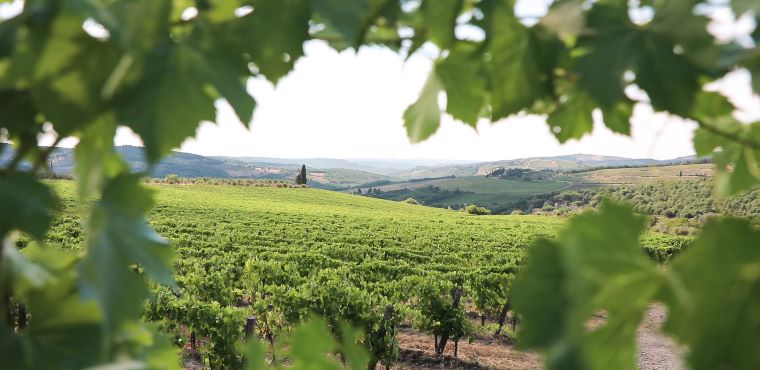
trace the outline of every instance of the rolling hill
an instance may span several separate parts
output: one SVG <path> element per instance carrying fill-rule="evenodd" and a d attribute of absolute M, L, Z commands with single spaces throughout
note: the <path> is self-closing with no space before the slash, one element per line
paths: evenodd
<path fill-rule="evenodd" d="M 546 169 L 562 171 L 589 169 L 607 167 L 638 166 L 645 166 L 689 163 L 696 159 L 692 156 L 664 160 L 648 159 L 636 159 L 620 157 L 586 154 L 574 154 L 551 157 L 536 157 L 484 162 L 468 164 L 453 164 L 430 166 L 421 166 L 406 170 L 392 173 L 393 176 L 405 179 L 441 177 L 452 175 L 457 176 L 478 176 L 485 175 L 498 168 L 524 168 L 536 170 L 542 170 Z"/>
<path fill-rule="evenodd" d="M 646 181 L 646 177 L 658 177 L 664 174 L 645 173 L 640 169 L 609 169 L 604 172 L 575 172 L 589 169 L 628 166 L 658 166 L 668 164 L 689 163 L 694 157 L 685 157 L 668 160 L 641 159 L 585 154 L 578 154 L 548 157 L 540 157 L 473 163 L 467 161 L 416 159 L 358 159 L 306 158 L 294 159 L 267 157 L 211 157 L 175 151 L 150 169 L 140 146 L 120 146 L 115 149 L 127 160 L 134 171 L 148 172 L 149 176 L 161 178 L 173 174 L 181 177 L 242 178 L 285 180 L 292 180 L 302 164 L 307 166 L 307 177 L 312 187 L 353 192 L 358 188 L 374 187 L 382 191 L 391 191 L 405 189 L 419 189 L 432 186 L 445 190 L 481 194 L 496 194 L 508 196 L 522 196 L 557 191 L 567 187 L 569 183 L 600 184 L 613 184 Z M 483 177 L 497 168 L 523 168 L 535 170 L 550 170 L 571 173 L 567 176 L 553 178 L 546 181 L 528 183 L 489 179 Z M 58 148 L 53 152 L 49 166 L 55 174 L 71 175 L 74 167 L 74 151 L 69 148 Z M 0 150 L 0 164 L 11 159 L 13 150 Z M 458 197 L 456 203 L 473 202 L 472 197 Z M 699 173 L 709 175 L 708 169 Z"/>
<path fill-rule="evenodd" d="M 458 209 L 470 204 L 484 206 L 496 213 L 508 213 L 516 209 L 530 208 L 532 203 L 543 203 L 544 198 L 560 192 L 592 187 L 628 185 L 674 180 L 679 181 L 710 178 L 713 173 L 713 165 L 708 163 L 674 164 L 659 164 L 640 167 L 634 167 L 636 162 L 625 162 L 621 160 L 616 163 L 628 163 L 626 167 L 604 168 L 592 170 L 559 171 L 542 171 L 537 179 L 518 179 L 480 176 L 448 177 L 406 181 L 383 185 L 364 190 L 365 194 L 382 199 L 401 200 L 412 198 L 429 206 Z M 358 192 L 354 189 L 348 192 Z"/>
<path fill-rule="evenodd" d="M 144 155 L 142 148 L 133 146 L 120 146 L 115 148 L 129 164 L 134 171 L 147 171 L 151 177 L 162 178 L 172 174 L 182 177 L 195 178 L 201 177 L 222 178 L 243 178 L 289 180 L 293 179 L 301 164 L 298 160 L 291 160 L 289 164 L 283 160 L 279 160 L 275 163 L 255 162 L 248 161 L 244 158 L 240 159 L 220 157 L 210 157 L 175 151 L 159 162 L 154 168 L 150 169 Z M 312 187 L 328 189 L 339 189 L 384 181 L 390 181 L 395 179 L 386 175 L 350 168 L 327 168 L 312 166 L 313 164 L 332 165 L 339 165 L 341 160 L 326 160 L 320 161 L 308 162 L 308 178 Z M 72 175 L 74 168 L 74 150 L 69 148 L 56 148 L 52 154 L 48 166 L 55 173 L 61 175 Z M 13 155 L 13 150 L 1 150 L 0 155 L 0 164 L 9 161 Z"/>

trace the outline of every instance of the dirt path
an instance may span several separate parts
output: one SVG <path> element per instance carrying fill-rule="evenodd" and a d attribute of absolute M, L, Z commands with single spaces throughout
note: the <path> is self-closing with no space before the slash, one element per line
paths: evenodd
<path fill-rule="evenodd" d="M 655 304 L 650 307 L 645 318 L 640 327 L 637 336 L 637 341 L 639 349 L 638 362 L 639 369 L 644 370 L 678 370 L 683 369 L 683 364 L 682 357 L 684 350 L 678 347 L 674 340 L 664 335 L 660 330 L 666 318 L 667 314 L 665 307 L 660 304 Z"/>

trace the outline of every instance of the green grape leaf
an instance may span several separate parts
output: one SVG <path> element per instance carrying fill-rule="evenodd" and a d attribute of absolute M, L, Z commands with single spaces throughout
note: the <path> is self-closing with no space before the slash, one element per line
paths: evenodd
<path fill-rule="evenodd" d="M 743 60 L 742 65 L 750 72 L 751 82 L 754 93 L 760 94 L 760 49 L 755 48 L 751 51 L 749 56 L 748 56 Z M 757 41 L 756 42 L 760 41 L 760 27 L 757 27 L 755 33 L 758 35 L 753 38 Z M 760 23 L 760 15 L 756 20 L 756 22 Z"/>
<path fill-rule="evenodd" d="M 118 52 L 109 44 L 101 42 L 87 35 L 82 28 L 83 17 L 78 14 L 68 11 L 61 10 L 48 27 L 37 27 L 29 29 L 11 60 L 7 74 L 12 78 L 15 85 L 29 87 L 36 107 L 54 126 L 58 135 L 67 136 L 94 118 L 105 104 L 100 97 L 104 82 L 110 75 L 118 61 Z"/>
<path fill-rule="evenodd" d="M 33 288 L 39 288 L 47 284 L 53 280 L 52 274 L 43 267 L 33 262 L 24 254 L 19 251 L 13 244 L 11 238 L 5 238 L 2 242 L 2 255 L 3 267 L 2 271 L 9 276 L 0 277 L 4 281 L 9 281 L 14 287 L 14 291 L 23 290 Z"/>
<path fill-rule="evenodd" d="M 207 91 L 203 66 L 205 62 L 200 54 L 189 46 L 170 43 L 158 48 L 146 63 L 144 74 L 141 81 L 119 97 L 119 121 L 123 122 L 141 136 L 148 159 L 154 162 L 180 144 L 186 138 L 194 134 L 196 128 L 202 120 L 213 121 L 215 114 L 214 99 Z"/>
<path fill-rule="evenodd" d="M 331 353 L 338 349 L 338 344 L 335 340 L 329 333 L 327 324 L 325 320 L 320 318 L 313 318 L 302 324 L 294 330 L 291 336 L 291 348 L 290 353 L 294 360 L 291 369 L 296 370 L 305 370 L 317 368 L 327 370 L 337 370 L 342 368 L 338 363 L 333 360 L 328 358 L 326 354 Z"/>
<path fill-rule="evenodd" d="M 341 352 L 345 358 L 348 364 L 348 368 L 352 370 L 365 370 L 369 361 L 369 355 L 364 347 L 359 344 L 361 339 L 364 337 L 360 330 L 355 329 L 345 323 L 340 324 L 342 342 L 341 345 Z"/>
<path fill-rule="evenodd" d="M 760 142 L 760 124 L 745 125 L 737 121 L 732 115 L 734 107 L 726 98 L 717 93 L 703 91 L 698 94 L 693 108 L 689 117 L 699 122 L 701 126 L 695 133 L 693 141 L 697 155 L 713 155 L 716 171 L 715 178 L 716 194 L 720 196 L 730 196 L 751 189 L 760 182 L 760 168 L 757 164 L 760 160 L 760 151 L 753 146 Z"/>
<path fill-rule="evenodd" d="M 756 344 L 760 342 L 760 320 L 757 315 L 760 310 L 760 249 L 756 243 L 760 238 L 760 231 L 752 227 L 749 221 L 737 219 L 711 219 L 703 228 L 691 247 L 681 254 L 672 264 L 673 278 L 677 279 L 678 292 L 667 291 L 664 298 L 670 309 L 665 329 L 690 348 L 686 357 L 693 370 L 719 369 L 756 369 L 760 364 L 760 353 L 756 349 Z"/>
<path fill-rule="evenodd" d="M 741 144 L 737 144 L 731 141 L 724 141 L 724 145 L 721 146 L 721 151 L 713 155 L 716 166 L 715 192 L 720 196 L 732 196 L 751 189 L 757 185 L 760 180 L 759 171 L 757 167 L 759 152 Z M 745 132 L 748 130 L 741 130 Z"/>
<path fill-rule="evenodd" d="M 308 38 L 308 24 L 310 16 L 309 3 L 305 0 L 256 0 L 251 2 L 254 11 L 239 19 L 232 31 L 236 32 L 243 51 L 249 54 L 256 66 L 267 79 L 275 83 L 293 69 L 295 61 L 303 55 L 302 45 Z"/>
<path fill-rule="evenodd" d="M 688 116 L 699 121 L 704 122 L 719 128 L 724 125 L 730 125 L 734 121 L 732 114 L 735 109 L 733 105 L 723 96 L 715 92 L 701 91 L 696 97 L 696 103 Z"/>
<path fill-rule="evenodd" d="M 4 236 L 13 230 L 19 230 L 28 233 L 38 239 L 43 238 L 52 220 L 52 213 L 56 204 L 54 196 L 50 189 L 36 178 L 33 174 L 27 173 L 14 172 L 0 177 L 0 202 L 3 206 L 3 212 L 0 212 L 0 236 Z"/>
<path fill-rule="evenodd" d="M 611 131 L 625 135 L 630 135 L 630 118 L 633 113 L 633 104 L 629 99 L 624 99 L 614 104 L 612 107 L 602 109 L 604 123 Z"/>
<path fill-rule="evenodd" d="M 447 57 L 436 64 L 435 68 L 438 78 L 446 93 L 447 99 L 447 112 L 455 118 L 476 128 L 478 118 L 485 102 L 486 88 L 486 82 L 481 55 L 474 50 L 474 46 L 461 42 L 456 44 Z"/>
<path fill-rule="evenodd" d="M 635 333 L 642 315 L 661 285 L 657 266 L 642 253 L 638 237 L 644 228 L 644 217 L 634 215 L 630 207 L 604 202 L 598 212 L 590 211 L 571 219 L 566 229 L 560 233 L 556 241 L 542 240 L 530 249 L 526 266 L 513 284 L 512 294 L 517 312 L 523 316 L 523 327 L 520 334 L 520 343 L 528 347 L 542 349 L 547 352 L 546 366 L 551 369 L 636 369 Z M 590 317 L 602 309 L 607 316 L 600 326 L 588 331 L 586 324 Z"/>
<path fill-rule="evenodd" d="M 244 5 L 241 0 L 211 0 L 210 3 L 211 8 L 203 12 L 206 17 L 212 21 L 217 22 L 222 22 L 236 18 L 235 10 L 243 6 Z"/>
<path fill-rule="evenodd" d="M 710 132 L 702 128 L 698 128 L 694 133 L 693 142 L 695 151 L 697 156 L 704 156 L 711 155 L 720 145 L 720 140 L 717 136 Z"/>
<path fill-rule="evenodd" d="M 316 11 L 312 21 L 319 25 L 310 31 L 315 39 L 320 39 L 325 41 L 333 48 L 338 51 L 342 51 L 350 47 L 358 48 L 360 44 L 369 45 L 378 44 L 386 46 L 397 52 L 401 46 L 401 39 L 398 34 L 396 24 L 401 13 L 400 2 L 392 0 L 370 0 L 368 4 L 364 1 L 356 1 L 349 3 L 342 3 L 331 0 L 324 1 L 320 0 L 312 0 L 312 7 L 320 7 L 323 11 Z"/>
<path fill-rule="evenodd" d="M 14 17 L 14 18 L 0 22 L 0 59 L 5 58 L 12 54 L 15 47 L 16 39 L 21 21 L 21 17 Z M 2 81 L 1 77 L 0 81 Z"/>
<path fill-rule="evenodd" d="M 103 181 L 127 170 L 127 165 L 115 151 L 113 140 L 116 133 L 116 125 L 109 116 L 104 116 L 89 125 L 79 135 L 80 140 L 74 150 L 75 164 L 74 172 L 77 177 L 78 189 L 81 198 L 87 199 L 97 190 L 101 188 Z"/>
<path fill-rule="evenodd" d="M 670 39 L 674 45 L 678 45 L 683 55 L 696 65 L 709 69 L 722 64 L 721 58 L 725 51 L 727 45 L 720 45 L 715 42 L 715 38 L 709 33 L 707 28 L 710 21 L 709 17 L 701 14 L 695 14 L 694 10 L 695 2 L 690 0 L 682 1 L 653 1 L 654 18 L 646 25 L 646 29 Z"/>
<path fill-rule="evenodd" d="M 58 369 L 62 367 L 73 368 L 85 368 L 98 363 L 101 358 L 100 345 L 103 337 L 100 331 L 98 307 L 92 303 L 81 302 L 72 284 L 55 284 L 25 299 L 27 309 L 34 314 L 34 324 L 18 336 L 7 338 L 6 344 L 0 344 L 1 352 L 8 355 L 4 358 L 4 366 L 14 369 Z M 11 349 L 15 344 L 16 350 Z"/>
<path fill-rule="evenodd" d="M 96 303 L 83 301 L 76 289 L 74 275 L 71 270 L 77 259 L 75 255 L 48 248 L 43 248 L 33 245 L 24 250 L 25 263 L 33 264 L 38 272 L 33 280 L 27 279 L 23 281 L 16 279 L 13 285 L 14 298 L 24 303 L 32 318 L 32 323 L 23 331 L 5 336 L 0 331 L 0 353 L 4 354 L 3 365 L 15 369 L 41 369 L 84 368 L 92 366 L 102 360 L 100 348 L 103 339 L 100 323 L 102 316 Z"/>
<path fill-rule="evenodd" d="M 8 129 L 11 134 L 18 134 L 23 131 L 31 129 L 35 129 L 36 119 L 36 111 L 33 100 L 28 91 L 11 89 L 0 89 L 0 111 L 4 113 L 0 119 L 0 126 Z"/>
<path fill-rule="evenodd" d="M 524 269 L 517 277 L 512 289 L 512 299 L 515 300 L 517 310 L 525 315 L 520 335 L 520 344 L 528 347 L 539 348 L 547 348 L 561 340 L 562 331 L 556 329 L 568 326 L 568 318 L 563 309 L 570 305 L 572 299 L 567 288 L 564 284 L 566 273 L 564 269 L 560 247 L 557 243 L 544 239 L 540 239 L 530 248 L 527 259 L 528 263 Z M 540 299 L 533 299 L 524 295 L 529 292 Z"/>
<path fill-rule="evenodd" d="M 547 121 L 550 126 L 552 131 L 559 141 L 563 143 L 570 139 L 578 139 L 593 130 L 593 122 L 592 113 L 595 107 L 594 101 L 583 91 L 571 90 L 565 94 L 564 101 L 560 97 L 560 102 L 556 110 L 548 116 Z"/>
<path fill-rule="evenodd" d="M 266 351 L 263 343 L 255 338 L 249 339 L 244 348 L 246 367 L 247 370 L 259 370 L 267 368 L 266 361 Z"/>
<path fill-rule="evenodd" d="M 731 0 L 731 6 L 737 16 L 741 15 L 745 12 L 750 10 L 754 11 L 756 15 L 760 15 L 760 5 L 757 1 L 753 0 Z"/>
<path fill-rule="evenodd" d="M 653 34 L 646 34 L 641 42 L 641 59 L 635 72 L 637 84 L 648 93 L 652 106 L 657 110 L 665 110 L 683 116 L 689 114 L 694 103 L 696 95 L 700 89 L 700 85 L 698 81 L 699 71 L 686 57 L 674 53 L 674 44 Z M 661 83 L 666 80 L 669 83 Z"/>
<path fill-rule="evenodd" d="M 454 30 L 457 18 L 463 5 L 463 0 L 426 0 L 422 6 L 423 18 L 425 23 L 426 35 L 428 39 L 436 44 L 443 49 L 449 48 L 455 39 Z"/>
<path fill-rule="evenodd" d="M 755 65 L 751 70 L 752 78 L 752 86 L 755 93 L 756 94 L 760 94 L 760 57 L 758 61 Z"/>
<path fill-rule="evenodd" d="M 202 32 L 197 32 L 193 35 L 192 44 L 203 56 L 205 63 L 201 64 L 200 68 L 204 76 L 229 103 L 242 123 L 247 124 L 251 122 L 255 104 L 254 100 L 248 93 L 246 87 L 246 79 L 241 76 L 248 76 L 247 66 L 240 53 L 229 47 L 230 43 L 220 42 L 228 36 L 223 31 L 212 25 L 207 25 Z"/>
<path fill-rule="evenodd" d="M 347 44 L 354 47 L 358 47 L 362 40 L 366 25 L 366 20 L 369 18 L 372 7 L 372 0 L 357 0 L 348 2 L 337 0 L 312 0 L 311 5 L 315 12 L 344 39 Z"/>
<path fill-rule="evenodd" d="M 173 280 L 170 262 L 173 253 L 166 241 L 153 231 L 142 216 L 152 207 L 151 192 L 139 186 L 140 175 L 123 174 L 109 180 L 105 185 L 101 199 L 93 205 L 88 224 L 89 233 L 87 243 L 87 253 L 79 264 L 80 277 L 79 286 L 85 298 L 94 298 L 100 306 L 105 317 L 105 326 L 110 330 L 116 329 L 126 321 L 137 319 L 139 312 L 139 303 L 147 292 L 146 282 L 131 266 L 137 264 L 149 276 L 162 284 L 173 284 Z"/>
<path fill-rule="evenodd" d="M 151 327 L 148 329 L 150 342 L 137 357 L 142 359 L 146 368 L 150 369 L 173 370 L 178 370 L 182 369 L 176 348 L 172 345 L 171 338 L 167 335 L 159 331 L 157 327 Z"/>
<path fill-rule="evenodd" d="M 315 39 L 326 40 L 329 45 L 334 49 L 339 52 L 341 52 L 353 46 L 344 39 L 342 35 L 330 24 L 324 24 L 323 26 L 324 28 L 312 33 L 312 37 Z"/>
<path fill-rule="evenodd" d="M 490 38 L 487 51 L 490 55 L 491 60 L 488 64 L 489 75 L 491 82 L 491 91 L 492 119 L 497 120 L 531 107 L 536 100 L 544 96 L 547 92 L 545 87 L 548 77 L 541 71 L 540 67 L 543 62 L 534 54 L 540 45 L 534 45 L 537 39 L 531 37 L 528 28 L 519 22 L 508 3 L 504 2 L 498 2 L 492 7 Z"/>
<path fill-rule="evenodd" d="M 635 50 L 632 42 L 635 38 L 635 31 L 629 19 L 626 7 L 613 6 L 606 4 L 595 4 L 587 15 L 587 26 L 589 31 L 578 39 L 578 50 L 585 51 L 579 58 L 574 70 L 579 76 L 579 83 L 603 109 L 610 109 L 619 101 L 625 98 L 623 90 L 625 82 L 623 76 L 631 64 Z"/>
<path fill-rule="evenodd" d="M 96 17 L 108 30 L 121 49 L 136 57 L 150 53 L 154 49 L 167 42 L 170 38 L 169 30 L 172 1 L 135 0 L 133 1 L 119 1 L 111 2 L 107 8 L 95 13 Z"/>
<path fill-rule="evenodd" d="M 441 85 L 436 74 L 435 66 L 433 67 L 424 85 L 417 101 L 408 107 L 404 113 L 404 125 L 407 131 L 407 135 L 412 143 L 417 143 L 425 140 L 436 132 L 440 124 L 441 112 L 438 101 L 438 97 L 441 90 Z"/>
<path fill-rule="evenodd" d="M 734 107 L 726 98 L 719 94 L 714 92 L 708 92 L 702 91 L 697 96 L 697 100 L 690 115 L 691 118 L 701 123 L 706 126 L 696 129 L 693 140 L 696 153 L 699 156 L 704 156 L 712 154 L 717 148 L 723 144 L 724 138 L 710 131 L 706 128 L 711 128 L 716 130 L 734 135 L 738 135 L 743 130 L 741 124 L 735 120 L 732 114 Z M 726 142 L 724 143 L 730 146 L 731 142 Z"/>

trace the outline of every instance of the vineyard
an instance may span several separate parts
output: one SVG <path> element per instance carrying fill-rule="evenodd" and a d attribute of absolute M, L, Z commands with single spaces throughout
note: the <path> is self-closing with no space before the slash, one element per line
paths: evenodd
<path fill-rule="evenodd" d="M 176 287 L 154 286 L 144 314 L 149 320 L 158 322 L 173 335 L 174 343 L 185 348 L 186 361 L 200 361 L 213 368 L 241 366 L 239 346 L 246 334 L 245 326 L 250 316 L 250 335 L 258 335 L 267 344 L 270 358 L 279 362 L 278 352 L 294 326 L 313 313 L 324 316 L 336 334 L 344 321 L 365 331 L 364 345 L 375 361 L 391 365 L 398 355 L 397 326 L 408 326 L 430 335 L 430 348 L 439 354 L 472 337 L 475 324 L 469 319 L 472 315 L 497 324 L 501 333 L 512 336 L 509 291 L 510 282 L 519 268 L 524 248 L 540 236 L 552 237 L 564 220 L 545 216 L 471 216 L 457 212 L 313 189 L 242 186 L 153 184 L 157 205 L 148 217 L 153 228 L 170 240 L 175 250 Z M 83 244 L 80 222 L 82 207 L 78 206 L 72 181 L 50 181 L 62 201 L 63 210 L 48 235 L 48 243 L 63 249 L 78 250 Z M 646 253 L 656 260 L 665 260 L 688 244 L 689 239 L 652 233 L 645 236 Z"/>

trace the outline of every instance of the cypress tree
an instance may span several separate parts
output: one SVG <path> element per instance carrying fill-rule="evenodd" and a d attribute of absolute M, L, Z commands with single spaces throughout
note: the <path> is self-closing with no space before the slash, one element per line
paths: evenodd
<path fill-rule="evenodd" d="M 300 177 L 301 182 L 300 183 L 301 185 L 305 185 L 307 183 L 307 179 L 306 170 L 305 164 L 303 164 L 301 168 Z"/>

